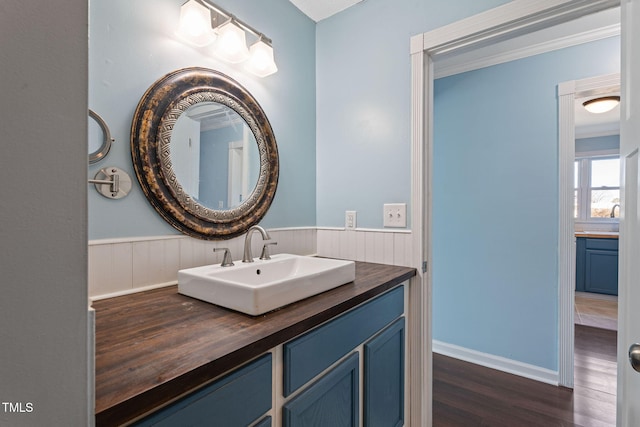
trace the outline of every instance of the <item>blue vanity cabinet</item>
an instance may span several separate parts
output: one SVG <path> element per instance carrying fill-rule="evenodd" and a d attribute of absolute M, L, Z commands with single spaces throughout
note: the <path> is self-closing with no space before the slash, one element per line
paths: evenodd
<path fill-rule="evenodd" d="M 578 238 L 576 248 L 576 290 L 580 291 L 614 295 L 618 295 L 618 239 L 596 238 Z"/>
<path fill-rule="evenodd" d="M 404 286 L 399 286 L 283 345 L 283 396 L 285 400 L 283 407 L 283 427 L 330 426 L 359 426 L 358 414 L 363 414 L 363 426 L 368 427 L 399 427 L 404 424 L 405 350 Z M 363 379 L 362 384 L 357 381 L 361 375 Z M 364 408 L 360 407 L 360 394 Z"/>
<path fill-rule="evenodd" d="M 311 426 L 352 427 L 400 427 L 404 424 L 405 358 L 405 285 L 400 285 L 379 295 L 279 346 L 257 359 L 227 374 L 223 377 L 148 416 L 134 425 L 145 426 L 180 427 L 184 426 L 265 427 L 280 425 L 284 427 L 307 427 Z M 282 356 L 282 363 L 274 363 L 273 355 Z"/>
<path fill-rule="evenodd" d="M 317 380 L 298 395 L 283 405 L 283 427 L 309 427 L 313 426 L 354 427 L 359 426 L 359 353 L 354 353 Z"/>
<path fill-rule="evenodd" d="M 401 427 L 404 423 L 404 382 L 405 370 L 404 366 L 405 354 L 405 318 L 400 318 L 378 335 L 364 345 L 364 425 L 370 427 Z"/>
<path fill-rule="evenodd" d="M 134 424 L 136 426 L 180 427 L 187 426 L 207 426 L 244 427 L 254 422 L 266 414 L 272 406 L 272 355 L 269 353 L 256 360 L 231 372 L 215 382 L 196 391 Z M 257 424 L 262 427 L 271 426 L 271 417 L 266 417 Z"/>
<path fill-rule="evenodd" d="M 399 286 L 348 312 L 284 344 L 284 396 L 286 397 L 297 390 L 309 381 L 377 333 L 404 313 L 404 286 Z"/>

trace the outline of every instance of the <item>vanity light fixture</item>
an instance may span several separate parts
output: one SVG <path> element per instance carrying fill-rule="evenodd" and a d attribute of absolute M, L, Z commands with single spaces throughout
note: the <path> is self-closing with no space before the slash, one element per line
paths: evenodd
<path fill-rule="evenodd" d="M 252 45 L 249 50 L 250 54 L 249 60 L 246 64 L 245 69 L 260 77 L 263 77 L 277 72 L 277 67 L 273 58 L 273 48 L 263 40 L 263 36 L 260 35 L 257 42 Z"/>
<path fill-rule="evenodd" d="M 232 18 L 218 27 L 216 30 L 218 37 L 214 45 L 214 53 L 220 58 L 230 63 L 240 63 L 246 61 L 250 57 L 246 42 L 246 36 L 244 31 L 236 24 L 234 19 Z"/>
<path fill-rule="evenodd" d="M 584 102 L 583 105 L 586 110 L 591 113 L 598 114 L 604 113 L 610 111 L 618 105 L 620 101 L 620 96 L 606 96 L 592 99 Z"/>
<path fill-rule="evenodd" d="M 277 67 L 274 60 L 272 42 L 264 35 L 208 0 L 189 0 L 181 6 L 179 27 L 176 33 L 181 39 L 197 47 L 204 47 L 213 43 L 213 53 L 219 58 L 231 63 L 246 63 L 245 69 L 261 78 L 277 72 Z M 258 40 L 248 50 L 246 39 L 247 32 Z"/>
<path fill-rule="evenodd" d="M 211 10 L 195 0 L 190 0 L 181 6 L 179 27 L 176 33 L 183 40 L 196 46 L 201 47 L 211 44 L 216 38 L 216 34 L 211 27 Z"/>

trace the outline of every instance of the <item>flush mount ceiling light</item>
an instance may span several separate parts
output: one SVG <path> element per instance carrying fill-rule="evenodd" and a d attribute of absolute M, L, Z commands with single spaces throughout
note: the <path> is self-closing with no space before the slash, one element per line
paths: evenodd
<path fill-rule="evenodd" d="M 262 78 L 277 72 L 271 40 L 234 16 L 207 0 L 189 0 L 181 6 L 179 27 L 176 33 L 184 41 L 198 47 L 203 47 L 215 42 L 213 46 L 213 53 L 219 58 L 231 63 L 246 63 L 245 69 Z M 248 50 L 246 39 L 247 32 L 258 40 Z"/>
<path fill-rule="evenodd" d="M 586 110 L 591 113 L 598 114 L 604 113 L 610 111 L 618 105 L 620 101 L 620 96 L 606 96 L 592 99 L 584 102 L 583 105 Z"/>

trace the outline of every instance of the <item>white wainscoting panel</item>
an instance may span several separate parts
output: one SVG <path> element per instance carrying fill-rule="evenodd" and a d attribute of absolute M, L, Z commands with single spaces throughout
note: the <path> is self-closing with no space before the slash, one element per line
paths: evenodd
<path fill-rule="evenodd" d="M 143 287 L 172 282 L 177 281 L 177 271 L 180 266 L 180 241 L 176 239 L 167 239 L 163 240 L 141 241 L 132 243 L 132 284 Z"/>
<path fill-rule="evenodd" d="M 319 228 L 317 232 L 317 254 L 321 256 L 367 262 L 406 266 L 411 266 L 412 245 L 411 232 L 407 230 L 397 230 L 391 231 L 383 230 L 359 229 L 351 230 L 339 228 Z"/>
<path fill-rule="evenodd" d="M 243 256 L 245 235 L 233 239 L 220 241 L 204 241 L 185 236 L 166 236 L 142 238 L 98 240 L 88 242 L 89 297 L 93 299 L 100 299 L 170 285 L 177 283 L 177 270 L 222 262 L 223 252 L 214 253 L 213 248 L 229 248 L 234 261 L 241 261 Z M 271 254 L 288 253 L 303 255 L 316 255 L 316 227 L 304 228 L 284 228 L 268 230 L 272 240 L 278 243 L 269 249 Z M 256 232 L 252 237 L 252 252 L 254 257 L 260 256 L 263 244 L 260 234 Z"/>
<path fill-rule="evenodd" d="M 131 289 L 133 281 L 132 264 L 132 247 L 131 243 L 114 243 L 105 245 L 89 245 L 88 254 L 89 296 L 114 293 L 126 289 Z"/>

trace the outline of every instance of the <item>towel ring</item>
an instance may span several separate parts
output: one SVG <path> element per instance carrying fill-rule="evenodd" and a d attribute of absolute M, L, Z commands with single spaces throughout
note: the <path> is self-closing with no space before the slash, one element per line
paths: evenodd
<path fill-rule="evenodd" d="M 98 124 L 102 130 L 103 138 L 101 146 L 97 150 L 93 152 L 89 153 L 89 164 L 93 164 L 103 159 L 108 153 L 111 147 L 111 143 L 115 141 L 115 139 L 111 137 L 110 131 L 106 123 L 98 114 L 91 110 L 89 110 L 89 117 L 93 118 Z"/>

